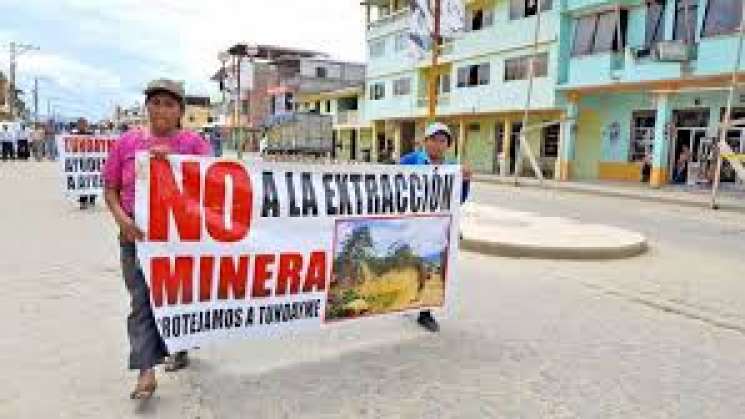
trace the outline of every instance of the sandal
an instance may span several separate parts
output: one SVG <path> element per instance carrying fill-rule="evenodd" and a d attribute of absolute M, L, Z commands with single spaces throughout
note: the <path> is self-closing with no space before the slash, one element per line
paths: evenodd
<path fill-rule="evenodd" d="M 174 372 L 184 368 L 188 366 L 189 362 L 188 355 L 186 351 L 180 351 L 173 355 L 168 357 L 165 362 L 165 371 L 170 372 Z"/>
<path fill-rule="evenodd" d="M 145 400 L 151 398 L 157 387 L 157 382 L 154 378 L 149 382 L 143 383 L 138 379 L 135 389 L 131 392 L 130 397 L 133 400 Z"/>

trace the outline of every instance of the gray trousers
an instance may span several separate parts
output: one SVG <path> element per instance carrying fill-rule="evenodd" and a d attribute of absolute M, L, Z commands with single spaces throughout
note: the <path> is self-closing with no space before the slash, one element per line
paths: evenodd
<path fill-rule="evenodd" d="M 127 289 L 131 299 L 131 311 L 127 320 L 127 329 L 130 346 L 129 368 L 135 370 L 149 369 L 162 362 L 168 354 L 167 348 L 158 331 L 150 303 L 149 289 L 141 269 L 137 260 L 135 243 L 120 242 L 122 271 Z"/>

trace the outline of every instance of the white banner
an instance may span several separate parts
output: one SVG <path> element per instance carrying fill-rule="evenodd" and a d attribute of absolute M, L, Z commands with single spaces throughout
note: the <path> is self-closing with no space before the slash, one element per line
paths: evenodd
<path fill-rule="evenodd" d="M 82 195 L 103 195 L 103 182 L 102 171 L 109 151 L 118 139 L 112 137 L 85 135 L 60 135 L 56 137 L 57 148 L 59 152 L 59 161 L 63 179 L 65 193 L 68 198 L 76 198 Z"/>
<path fill-rule="evenodd" d="M 444 38 L 457 38 L 465 32 L 465 2 L 462 0 L 442 0 L 441 5 L 440 30 L 440 35 Z"/>
<path fill-rule="evenodd" d="M 429 308 L 444 308 L 452 295 L 457 250 L 461 181 L 460 166 L 323 165 L 234 161 L 203 157 L 177 156 L 161 161 L 140 153 L 137 158 L 135 219 L 147 238 L 137 245 L 139 261 L 150 287 L 153 312 L 159 329 L 170 351 L 199 347 L 210 341 L 268 335 L 286 331 L 318 328 L 329 322 Z"/>

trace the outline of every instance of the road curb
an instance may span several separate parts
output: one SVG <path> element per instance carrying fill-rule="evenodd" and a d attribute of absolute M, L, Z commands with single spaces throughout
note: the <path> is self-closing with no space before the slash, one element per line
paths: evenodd
<path fill-rule="evenodd" d="M 474 176 L 474 181 L 478 183 L 483 183 L 504 186 L 513 186 L 562 191 L 579 194 L 601 196 L 615 198 L 634 199 L 639 201 L 684 206 L 694 208 L 709 209 L 711 204 L 707 201 L 699 201 L 682 198 L 659 196 L 653 196 L 624 191 L 592 189 L 573 185 L 569 182 L 565 184 L 559 185 L 548 183 L 541 184 L 537 181 L 531 181 L 519 180 L 516 186 L 513 178 L 489 178 Z M 739 205 L 720 200 L 716 209 L 730 212 L 745 213 L 745 204 Z"/>
<path fill-rule="evenodd" d="M 540 259 L 569 260 L 605 260 L 629 258 L 643 254 L 648 250 L 648 244 L 645 237 L 634 243 L 612 247 L 562 247 L 529 245 L 463 238 L 460 243 L 461 249 L 478 253 L 495 256 Z"/>

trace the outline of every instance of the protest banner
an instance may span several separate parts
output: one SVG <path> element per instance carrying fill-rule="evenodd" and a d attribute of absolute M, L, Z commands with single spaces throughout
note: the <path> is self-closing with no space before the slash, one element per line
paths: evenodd
<path fill-rule="evenodd" d="M 76 198 L 82 195 L 103 195 L 103 183 L 102 170 L 109 152 L 116 142 L 116 138 L 102 136 L 82 135 L 59 135 L 56 140 L 66 196 L 70 198 Z"/>
<path fill-rule="evenodd" d="M 200 346 L 210 341 L 257 336 L 317 328 L 329 322 L 429 308 L 445 308 L 452 294 L 457 251 L 461 178 L 459 166 L 325 165 L 234 161 L 192 156 L 172 156 L 165 160 L 138 154 L 136 162 L 136 187 L 135 220 L 147 237 L 137 244 L 138 258 L 148 284 L 155 321 L 170 351 Z"/>

